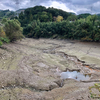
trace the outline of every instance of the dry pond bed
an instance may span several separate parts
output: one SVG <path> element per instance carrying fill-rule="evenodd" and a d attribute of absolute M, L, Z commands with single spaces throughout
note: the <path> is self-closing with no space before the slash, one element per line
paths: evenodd
<path fill-rule="evenodd" d="M 20 41 L 16 41 L 18 42 L 3 45 L 0 49 L 0 100 L 98 100 L 100 95 L 99 93 L 100 87 L 99 88 L 100 78 L 100 43 L 83 42 L 67 40 L 63 40 L 43 39 L 31 39 L 27 38 Z"/>

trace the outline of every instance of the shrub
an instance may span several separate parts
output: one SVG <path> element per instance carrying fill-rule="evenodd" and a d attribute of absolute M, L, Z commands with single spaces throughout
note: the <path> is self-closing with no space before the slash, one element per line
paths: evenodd
<path fill-rule="evenodd" d="M 0 37 L 0 45 L 1 47 L 3 43 L 9 43 L 10 40 L 6 37 Z"/>
<path fill-rule="evenodd" d="M 0 41 L 0 46 L 3 44 L 1 40 Z"/>
<path fill-rule="evenodd" d="M 23 32 L 23 28 L 21 26 L 20 22 L 16 19 L 12 20 L 8 20 L 5 24 L 4 26 L 5 32 L 7 36 L 10 40 L 11 42 L 14 41 L 15 41 L 24 37 L 22 33 Z"/>

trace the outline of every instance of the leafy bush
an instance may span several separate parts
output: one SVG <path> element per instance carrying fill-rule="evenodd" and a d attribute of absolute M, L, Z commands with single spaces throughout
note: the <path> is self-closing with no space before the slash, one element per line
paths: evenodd
<path fill-rule="evenodd" d="M 4 37 L 0 37 L 0 40 L 4 43 L 9 43 L 10 41 L 7 37 L 3 38 Z"/>
<path fill-rule="evenodd" d="M 67 20 L 60 21 L 56 22 L 41 22 L 34 20 L 36 21 L 33 21 L 25 27 L 24 26 L 24 30 L 23 30 L 25 35 L 28 37 L 37 38 L 57 38 L 72 39 L 76 39 L 84 41 L 100 41 L 100 22 L 97 20 L 96 15 L 91 15 L 86 18 L 84 19 L 78 19 L 74 21 L 71 21 L 71 22 Z"/>
<path fill-rule="evenodd" d="M 0 37 L 0 45 L 1 47 L 3 43 L 9 43 L 11 41 L 6 37 Z"/>
<path fill-rule="evenodd" d="M 23 28 L 21 26 L 20 22 L 16 19 L 12 20 L 9 20 L 5 23 L 4 28 L 5 32 L 7 36 L 10 40 L 11 41 L 15 41 L 24 37 L 22 33 L 23 32 Z"/>
<path fill-rule="evenodd" d="M 0 47 L 3 43 L 0 39 Z"/>

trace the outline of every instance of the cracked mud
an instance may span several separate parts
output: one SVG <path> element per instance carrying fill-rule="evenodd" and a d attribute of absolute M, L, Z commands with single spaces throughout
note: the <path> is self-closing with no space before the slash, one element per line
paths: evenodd
<path fill-rule="evenodd" d="M 99 83 L 100 77 L 100 48 L 99 43 L 92 43 L 82 42 L 67 40 L 62 40 L 42 39 L 37 39 L 39 40 L 25 38 L 21 41 L 16 41 L 18 42 L 2 45 L 4 46 L 0 48 L 0 100 L 92 100 L 92 99 L 89 93 L 89 89 L 87 89 L 95 83 Z M 83 75 L 88 75 L 90 76 L 89 80 L 79 81 L 70 78 L 62 79 L 61 77 L 61 73 L 68 71 L 78 71 Z"/>

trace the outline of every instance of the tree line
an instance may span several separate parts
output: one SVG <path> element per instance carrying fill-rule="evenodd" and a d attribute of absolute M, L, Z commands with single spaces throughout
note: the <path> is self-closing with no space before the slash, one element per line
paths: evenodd
<path fill-rule="evenodd" d="M 92 15 L 88 16 L 89 17 L 83 19 L 83 18 L 75 20 L 76 21 L 71 21 L 67 20 L 52 22 L 40 22 L 39 20 L 35 20 L 33 21 L 25 27 L 23 29 L 23 34 L 28 37 L 35 38 L 54 38 L 69 39 L 76 39 L 84 41 L 100 41 L 100 22 L 98 19 L 97 21 L 97 16 L 95 15 Z"/>
<path fill-rule="evenodd" d="M 70 16 L 74 14 L 73 13 L 69 13 L 64 11 L 60 9 L 52 8 L 54 7 L 50 8 L 51 7 L 47 8 L 43 6 L 36 6 L 34 7 L 25 9 L 25 11 L 20 13 L 18 17 L 14 17 L 14 18 L 18 19 L 21 23 L 22 27 L 26 27 L 27 25 L 27 24 L 31 23 L 31 21 L 35 20 L 39 20 L 41 22 L 54 22 L 58 16 L 62 16 L 65 21 L 69 15 Z M 11 18 L 13 19 L 13 17 Z"/>
<path fill-rule="evenodd" d="M 100 41 L 100 16 L 94 15 L 92 15 L 88 13 L 84 14 L 76 15 L 75 14 L 66 12 L 59 9 L 51 8 L 46 8 L 43 6 L 34 6 L 36 7 L 26 9 L 24 13 L 20 13 L 18 18 L 17 18 L 21 24 L 23 28 L 23 33 L 26 37 L 35 38 L 54 38 L 71 39 L 76 39 L 84 41 Z"/>
<path fill-rule="evenodd" d="M 36 7 L 26 9 L 25 11 L 20 13 L 18 17 L 17 16 L 10 19 L 3 18 L 1 23 L 0 30 L 0 44 L 1 46 L 3 42 L 7 42 L 11 41 L 12 42 L 22 38 L 25 36 L 25 37 L 34 38 L 52 38 L 69 39 L 75 39 L 85 41 L 100 41 L 100 16 L 88 14 L 84 14 L 76 15 L 75 14 L 66 12 L 59 9 L 51 8 L 46 8 L 42 6 L 34 6 Z"/>

